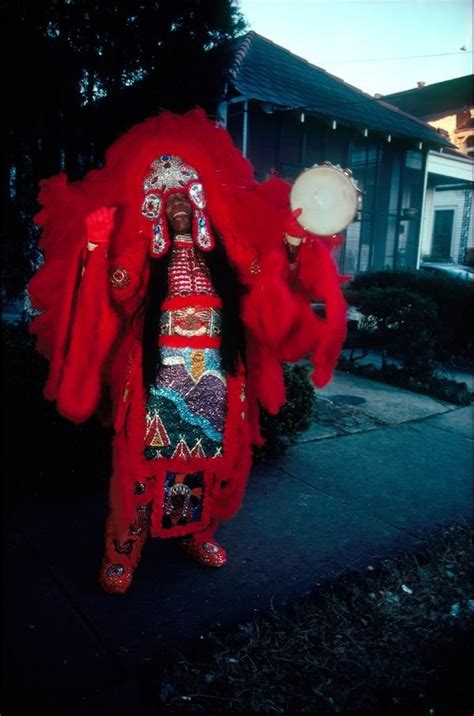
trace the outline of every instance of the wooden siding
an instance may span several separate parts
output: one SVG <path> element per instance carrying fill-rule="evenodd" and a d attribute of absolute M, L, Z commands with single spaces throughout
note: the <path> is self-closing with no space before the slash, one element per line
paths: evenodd
<path fill-rule="evenodd" d="M 466 191 L 457 189 L 436 191 L 434 188 L 428 188 L 425 203 L 425 216 L 423 236 L 421 238 L 422 243 L 421 252 L 422 257 L 429 255 L 431 251 L 435 212 L 437 209 L 442 210 L 454 209 L 454 217 L 450 257 L 455 263 L 459 262 L 459 254 L 463 224 L 463 216 L 465 208 L 465 199 Z M 467 247 L 474 247 L 474 223 L 473 219 L 474 215 L 474 199 L 472 191 L 470 196 L 471 206 L 471 213 Z"/>

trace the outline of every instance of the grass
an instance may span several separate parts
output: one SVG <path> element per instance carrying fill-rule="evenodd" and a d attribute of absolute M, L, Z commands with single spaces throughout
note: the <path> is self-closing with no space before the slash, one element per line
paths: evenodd
<path fill-rule="evenodd" d="M 420 552 L 384 561 L 363 574 L 349 573 L 336 583 L 322 585 L 300 603 L 245 624 L 227 635 L 213 635 L 193 653 L 177 655 L 173 663 L 151 675 L 150 697 L 155 705 L 155 713 L 301 713 L 425 714 L 432 716 L 470 713 L 470 630 L 474 618 L 472 527 L 464 523 L 458 523 L 431 537 Z"/>

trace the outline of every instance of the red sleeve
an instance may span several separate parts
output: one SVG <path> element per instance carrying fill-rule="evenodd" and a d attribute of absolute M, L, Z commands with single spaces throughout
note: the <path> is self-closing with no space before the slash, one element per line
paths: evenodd
<path fill-rule="evenodd" d="M 107 259 L 105 246 L 99 246 L 92 252 L 84 250 L 79 263 L 75 289 L 69 305 L 69 314 L 63 318 L 69 323 L 64 341 L 63 352 L 57 361 L 59 372 L 56 374 L 54 384 L 49 380 L 45 389 L 46 398 L 56 399 L 59 412 L 69 419 L 78 422 L 84 421 L 96 411 L 101 398 L 104 367 L 119 331 L 120 317 L 110 302 L 107 273 Z"/>

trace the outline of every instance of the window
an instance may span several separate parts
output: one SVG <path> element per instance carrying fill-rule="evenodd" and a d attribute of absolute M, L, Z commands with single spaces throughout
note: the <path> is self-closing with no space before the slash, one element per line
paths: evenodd
<path fill-rule="evenodd" d="M 346 241 L 342 251 L 340 260 L 342 271 L 350 273 L 354 273 L 368 270 L 372 266 L 374 247 L 374 222 L 379 169 L 381 151 L 379 145 L 366 142 L 353 141 L 351 145 L 349 166 L 363 193 L 363 200 L 358 219 L 349 226 L 346 232 Z"/>

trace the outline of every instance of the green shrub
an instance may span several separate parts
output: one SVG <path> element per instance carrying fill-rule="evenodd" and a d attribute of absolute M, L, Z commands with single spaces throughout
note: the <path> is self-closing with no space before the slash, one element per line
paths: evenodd
<path fill-rule="evenodd" d="M 398 288 L 382 288 L 376 286 L 358 291 L 352 303 L 363 316 L 359 328 L 360 345 L 367 350 L 380 350 L 382 357 L 383 366 L 386 366 L 388 354 L 400 359 L 407 370 L 414 375 L 431 374 L 436 367 L 435 354 L 435 345 L 437 330 L 437 308 L 433 301 L 409 290 Z"/>
<path fill-rule="evenodd" d="M 261 408 L 261 432 L 266 441 L 265 446 L 254 449 L 254 457 L 258 460 L 264 460 L 284 453 L 300 434 L 309 428 L 315 408 L 315 393 L 309 375 L 309 371 L 307 367 L 301 364 L 284 366 L 284 375 L 286 394 L 286 402 L 277 415 L 271 415 Z"/>
<path fill-rule="evenodd" d="M 432 302 L 437 310 L 436 326 L 426 326 L 433 334 L 433 350 L 437 359 L 445 362 L 454 356 L 458 362 L 473 364 L 474 360 L 474 343 L 472 333 L 474 314 L 474 282 L 464 281 L 451 277 L 410 270 L 394 270 L 370 272 L 356 276 L 351 283 L 351 288 L 356 296 L 357 292 L 376 289 L 391 290 L 395 289 L 417 295 Z"/>

